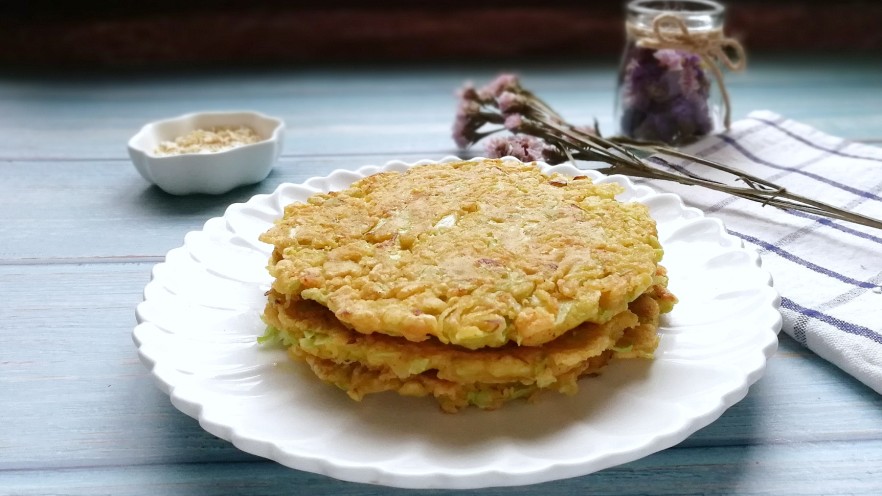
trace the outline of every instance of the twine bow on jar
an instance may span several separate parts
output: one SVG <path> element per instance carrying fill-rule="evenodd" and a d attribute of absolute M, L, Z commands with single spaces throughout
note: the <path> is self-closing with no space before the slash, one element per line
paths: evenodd
<path fill-rule="evenodd" d="M 629 22 L 626 27 L 628 35 L 634 40 L 637 47 L 655 50 L 668 49 L 685 51 L 697 55 L 713 72 L 719 87 L 724 109 L 724 126 L 729 129 L 731 121 L 730 100 L 718 62 L 732 71 L 741 71 L 746 66 L 746 55 L 743 47 L 737 40 L 724 36 L 722 28 L 690 31 L 682 17 L 674 13 L 662 13 L 653 18 L 650 30 Z"/>

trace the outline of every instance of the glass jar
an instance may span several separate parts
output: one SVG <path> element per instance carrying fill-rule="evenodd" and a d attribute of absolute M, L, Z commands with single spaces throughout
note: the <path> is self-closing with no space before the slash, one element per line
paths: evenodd
<path fill-rule="evenodd" d="M 650 0 L 635 0 L 628 3 L 626 23 L 627 39 L 618 77 L 618 88 L 616 102 L 616 119 L 621 134 L 634 139 L 678 145 L 694 141 L 723 127 L 721 90 L 716 79 L 721 76 L 716 64 L 719 57 L 726 57 L 721 42 L 726 41 L 723 37 L 724 6 L 716 2 L 708 0 L 663 1 Z M 724 95 L 726 107 L 728 113 L 728 95 Z"/>

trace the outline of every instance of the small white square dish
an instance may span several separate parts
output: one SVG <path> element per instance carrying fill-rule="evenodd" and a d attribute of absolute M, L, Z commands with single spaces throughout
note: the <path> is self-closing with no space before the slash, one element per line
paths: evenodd
<path fill-rule="evenodd" d="M 249 111 L 231 112 L 207 112 L 191 113 L 146 124 L 128 142 L 129 155 L 140 175 L 166 192 L 175 195 L 182 195 L 198 193 L 213 194 L 223 194 L 239 186 L 257 183 L 266 178 L 283 150 L 284 122 L 280 119 Z M 200 130 L 220 129 L 247 129 L 257 135 L 257 142 L 233 146 L 215 151 L 208 148 L 192 151 L 164 154 L 159 151 L 161 144 L 171 142 Z"/>

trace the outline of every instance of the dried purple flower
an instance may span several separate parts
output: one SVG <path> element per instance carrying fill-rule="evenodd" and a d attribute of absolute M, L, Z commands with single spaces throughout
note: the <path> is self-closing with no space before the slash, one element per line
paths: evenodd
<path fill-rule="evenodd" d="M 709 97 L 711 83 L 702 67 L 702 63 L 700 58 L 693 54 L 688 54 L 683 61 L 680 83 L 684 93 L 694 93 L 700 95 L 705 99 Z"/>
<path fill-rule="evenodd" d="M 690 94 L 676 99 L 670 103 L 670 113 L 674 119 L 678 122 L 678 126 L 687 134 L 694 135 L 703 135 L 712 131 L 713 125 L 707 99 L 694 94 Z"/>
<path fill-rule="evenodd" d="M 670 71 L 677 71 L 682 70 L 683 57 L 679 51 L 671 49 L 661 49 L 656 51 L 653 55 L 660 63 L 663 66 Z"/>
<path fill-rule="evenodd" d="M 622 110 L 620 124 L 623 134 L 637 139 L 678 143 L 690 141 L 711 131 L 713 127 L 708 100 L 710 89 L 710 82 L 702 66 L 701 57 L 685 51 L 669 49 L 656 50 L 640 48 L 631 51 L 622 76 Z"/>

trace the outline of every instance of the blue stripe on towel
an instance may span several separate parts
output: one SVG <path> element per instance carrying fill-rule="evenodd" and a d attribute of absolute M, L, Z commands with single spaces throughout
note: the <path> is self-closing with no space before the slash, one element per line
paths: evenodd
<path fill-rule="evenodd" d="M 840 231 L 878 244 L 882 244 L 882 238 L 842 225 L 830 219 L 794 210 L 788 209 L 787 212 L 795 216 L 812 220 L 818 223 Z"/>
<path fill-rule="evenodd" d="M 853 187 L 810 172 L 804 171 L 798 168 L 783 166 L 769 162 L 751 153 L 733 138 L 725 135 L 718 135 L 719 138 L 729 144 L 743 155 L 752 161 L 775 169 L 788 171 L 808 177 L 864 198 L 882 202 L 882 197 Z"/>
<path fill-rule="evenodd" d="M 782 297 L 781 302 L 782 307 L 810 318 L 815 319 L 830 325 L 844 332 L 855 335 L 865 337 L 879 344 L 882 344 L 882 335 L 868 328 L 849 322 L 845 321 L 813 309 L 804 307 L 785 297 Z"/>
<path fill-rule="evenodd" d="M 870 282 L 857 280 L 811 262 L 801 258 L 775 245 L 751 236 L 728 229 L 729 233 L 758 246 L 783 258 L 813 271 L 852 285 L 863 288 L 870 289 L 875 288 L 876 284 Z"/>
<path fill-rule="evenodd" d="M 820 146 L 813 142 L 783 127 L 777 122 L 755 117 L 748 117 L 751 119 L 762 123 L 770 127 L 772 127 L 805 144 L 812 148 L 830 153 L 839 156 L 847 158 L 864 160 L 882 162 L 882 158 L 857 155 L 851 154 Z"/>

